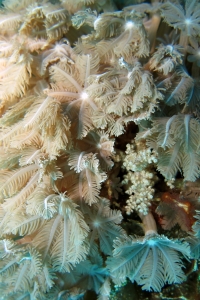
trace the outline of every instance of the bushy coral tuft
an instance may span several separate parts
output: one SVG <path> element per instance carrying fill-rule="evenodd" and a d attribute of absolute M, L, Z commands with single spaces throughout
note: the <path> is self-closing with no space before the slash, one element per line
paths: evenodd
<path fill-rule="evenodd" d="M 199 205 L 200 149 L 200 5 L 198 0 L 173 0 L 144 2 L 140 0 L 131 1 L 103 0 L 4 0 L 0 9 L 0 234 L 0 300 L 17 299 L 83 299 L 88 291 L 96 292 L 98 299 L 108 300 L 114 285 L 122 285 L 128 278 L 149 292 L 160 292 L 167 285 L 180 284 L 187 279 L 183 267 L 190 265 L 189 259 L 199 259 L 200 253 Z"/>

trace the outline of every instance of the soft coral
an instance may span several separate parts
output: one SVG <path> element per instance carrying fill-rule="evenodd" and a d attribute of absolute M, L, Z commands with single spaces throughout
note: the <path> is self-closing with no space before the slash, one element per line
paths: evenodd
<path fill-rule="evenodd" d="M 118 284 L 124 282 L 127 276 L 132 282 L 135 281 L 140 285 L 142 285 L 142 289 L 149 291 L 160 291 L 164 284 L 180 283 L 186 278 L 182 270 L 183 265 L 179 256 L 179 251 L 185 258 L 189 257 L 190 253 L 189 245 L 188 243 L 176 240 L 170 240 L 166 237 L 162 235 L 158 235 L 154 218 L 150 212 L 148 215 L 142 216 L 145 232 L 145 238 L 138 238 L 131 236 L 124 236 L 115 240 L 114 246 L 113 257 L 108 259 L 107 263 L 114 281 Z"/>

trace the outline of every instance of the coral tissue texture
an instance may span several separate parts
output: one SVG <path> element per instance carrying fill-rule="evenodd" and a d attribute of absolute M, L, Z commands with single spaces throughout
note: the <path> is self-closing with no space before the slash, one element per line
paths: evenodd
<path fill-rule="evenodd" d="M 200 257 L 200 201 L 200 98 L 200 0 L 143 1 L 123 1 L 123 8 L 118 0 L 63 0 L 49 2 L 45 0 L 4 0 L 0 10 L 0 300 L 82 299 L 89 290 L 93 290 L 99 300 L 108 299 L 115 286 L 124 285 L 126 281 L 136 282 L 140 288 L 149 292 L 160 292 L 166 285 L 179 284 L 187 279 L 184 268 Z"/>

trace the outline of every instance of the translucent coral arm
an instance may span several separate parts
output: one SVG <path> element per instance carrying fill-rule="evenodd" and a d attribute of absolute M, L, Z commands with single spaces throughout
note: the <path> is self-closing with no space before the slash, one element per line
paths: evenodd
<path fill-rule="evenodd" d="M 145 237 L 146 236 L 150 234 L 157 233 L 157 228 L 155 220 L 151 212 L 150 212 L 146 215 L 139 214 L 140 218 L 142 219 L 143 227 L 145 233 Z"/>

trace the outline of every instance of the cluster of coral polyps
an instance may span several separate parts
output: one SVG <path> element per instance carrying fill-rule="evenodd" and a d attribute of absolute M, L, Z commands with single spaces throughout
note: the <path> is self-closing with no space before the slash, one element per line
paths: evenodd
<path fill-rule="evenodd" d="M 4 0 L 0 13 L 0 299 L 81 299 L 88 290 L 94 290 L 100 299 L 108 299 L 112 284 L 122 285 L 127 279 L 135 281 L 147 291 L 160 291 L 165 284 L 182 283 L 185 279 L 183 258 L 199 258 L 200 248 L 200 222 L 198 193 L 185 199 L 180 189 L 169 192 L 169 187 L 174 190 L 177 176 L 182 182 L 199 185 L 196 181 L 200 174 L 200 83 L 199 79 L 200 23 L 200 5 L 198 0 L 153 1 L 125 7 L 119 7 L 117 1 L 91 0 L 62 0 L 55 2 L 28 0 Z M 122 214 L 116 207 L 133 214 L 133 218 L 141 217 L 145 236 L 129 235 L 121 228 Z M 164 235 L 160 235 L 154 217 L 156 213 L 163 228 L 169 230 L 178 223 L 183 232 L 184 240 L 175 235 L 173 240 Z M 165 190 L 158 190 L 165 180 L 168 185 Z M 135 129 L 130 134 L 131 123 Z M 126 153 L 122 151 L 127 143 Z M 160 198 L 156 195 L 165 192 Z"/>

